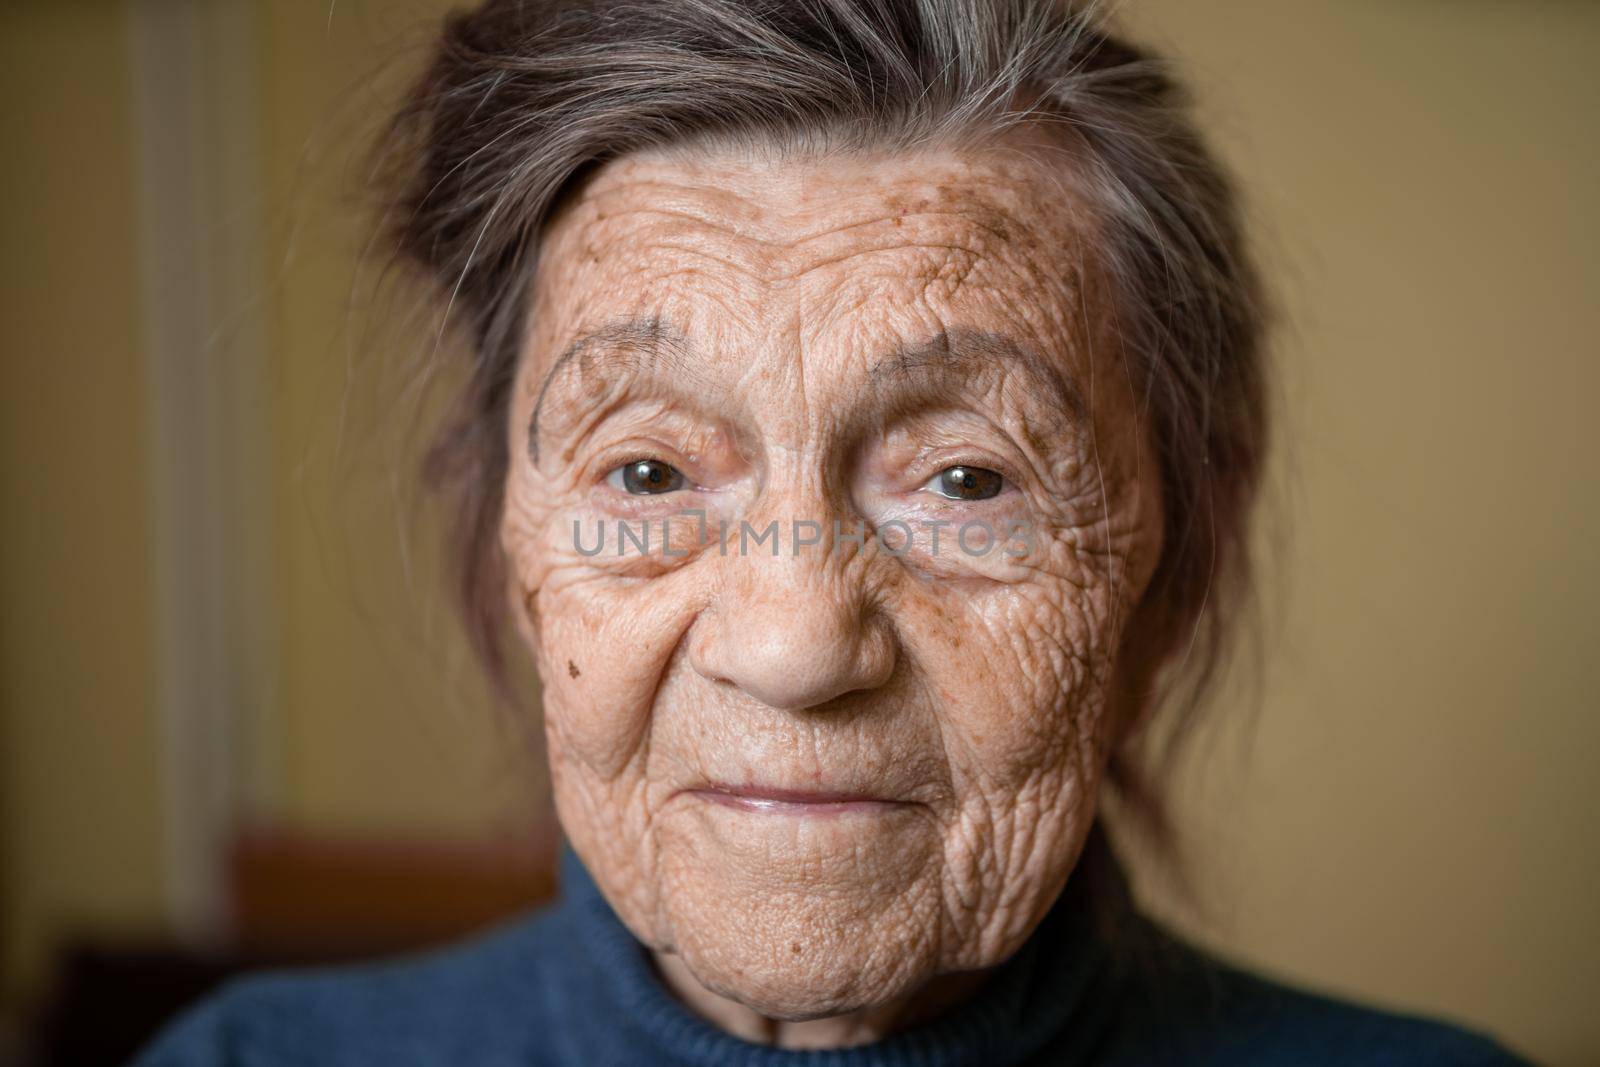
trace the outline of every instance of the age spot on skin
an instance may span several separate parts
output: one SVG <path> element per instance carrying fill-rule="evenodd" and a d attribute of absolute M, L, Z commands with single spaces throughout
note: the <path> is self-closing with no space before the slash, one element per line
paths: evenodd
<path fill-rule="evenodd" d="M 542 694 L 554 796 L 565 835 L 623 922 L 649 949 L 680 997 L 707 1017 L 744 1019 L 748 1031 L 816 1047 L 901 1025 L 904 1005 L 1002 964 L 1065 885 L 1093 819 L 1120 647 L 1115 623 L 1140 599 L 1157 562 L 1162 514 L 1137 393 L 1097 315 L 1083 315 L 1076 264 L 1096 239 L 1063 197 L 1054 162 L 1020 138 L 992 150 L 935 145 L 907 154 L 750 153 L 733 147 L 633 154 L 600 167 L 547 228 L 506 432 L 510 455 L 500 539 L 528 607 L 523 633 L 542 673 L 571 680 Z M 571 531 L 621 516 L 650 525 L 656 572 L 629 571 L 575 549 Z M 732 528 L 806 519 L 864 539 L 857 550 L 773 555 Z M 969 518 L 999 530 L 1011 519 L 1038 529 L 1037 555 L 1013 570 L 976 557 L 981 530 L 957 537 Z M 682 473 L 672 493 L 628 494 L 610 475 L 648 457 Z M 926 489 L 949 469 L 966 469 L 983 491 L 966 500 Z M 664 516 L 683 508 L 683 540 L 666 557 L 654 544 Z M 695 545 L 698 512 L 712 531 L 729 519 L 727 553 Z M 769 803 L 700 803 L 727 782 Z M 1075 551 L 1079 531 L 1100 531 L 1090 559 Z M 895 555 L 909 536 L 923 553 Z"/>

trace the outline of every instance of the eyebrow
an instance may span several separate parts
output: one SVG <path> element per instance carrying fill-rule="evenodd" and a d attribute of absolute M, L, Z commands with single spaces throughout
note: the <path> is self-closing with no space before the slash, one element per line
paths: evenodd
<path fill-rule="evenodd" d="M 528 433 L 529 453 L 536 464 L 539 459 L 538 432 L 541 412 L 551 384 L 567 367 L 575 365 L 597 351 L 606 351 L 614 355 L 622 370 L 637 370 L 651 363 L 665 362 L 672 369 L 682 371 L 689 367 L 687 339 L 677 330 L 657 317 L 613 321 L 573 340 L 545 373 L 535 404 Z"/>
<path fill-rule="evenodd" d="M 1073 420 L 1081 421 L 1086 418 L 1088 409 L 1081 392 L 1056 364 L 1033 348 L 1020 343 L 1005 334 L 969 329 L 953 329 L 940 332 L 926 341 L 898 346 L 886 359 L 875 364 L 869 371 L 869 381 L 876 382 L 889 377 L 917 375 L 927 369 L 940 369 L 969 362 L 1006 360 L 1019 362 Z"/>
<path fill-rule="evenodd" d="M 874 364 L 868 373 L 870 383 L 897 376 L 914 376 L 925 371 L 985 359 L 1018 361 L 1075 420 L 1082 420 L 1088 411 L 1080 392 L 1055 364 L 1041 354 L 1004 334 L 967 329 L 941 331 L 925 341 L 897 345 L 888 356 Z M 564 370 L 598 351 L 605 351 L 617 361 L 619 371 L 637 371 L 650 364 L 665 364 L 674 371 L 684 372 L 691 368 L 689 341 L 681 332 L 657 317 L 613 321 L 573 340 L 546 372 L 536 400 L 528 433 L 528 449 L 535 464 L 539 461 L 538 432 L 541 412 L 550 386 Z"/>

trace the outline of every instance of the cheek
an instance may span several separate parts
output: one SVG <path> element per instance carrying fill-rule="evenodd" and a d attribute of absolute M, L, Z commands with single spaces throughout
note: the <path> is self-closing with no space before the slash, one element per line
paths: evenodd
<path fill-rule="evenodd" d="M 509 484 L 501 538 L 511 569 L 520 632 L 534 655 L 543 687 L 542 697 L 552 758 L 608 781 L 622 773 L 639 747 L 649 723 L 651 702 L 660 677 L 695 610 L 691 576 L 679 571 L 645 579 L 617 562 L 636 564 L 637 556 L 619 562 L 609 553 L 586 557 L 578 546 L 593 547 L 593 522 L 585 522 L 583 507 L 529 478 Z"/>
<path fill-rule="evenodd" d="M 567 575 L 553 569 L 536 602 L 541 619 L 536 651 L 542 679 L 547 729 L 552 739 L 552 755 L 604 780 L 613 780 L 630 770 L 643 773 L 635 761 L 649 732 L 655 695 L 674 653 L 697 610 L 698 598 L 688 575 L 679 572 L 648 581 L 629 581 L 602 574 Z"/>
<path fill-rule="evenodd" d="M 963 590 L 960 583 L 938 583 L 900 609 L 901 634 L 919 663 L 937 709 L 954 772 L 995 807 L 1044 781 L 1093 772 L 1108 663 L 1107 619 L 1094 585 L 1085 587 L 1066 580 L 1037 578 L 1028 584 Z"/>
<path fill-rule="evenodd" d="M 901 604 L 901 635 L 918 662 L 934 710 L 955 796 L 945 836 L 945 895 L 963 906 L 947 908 L 948 944 L 963 946 L 952 966 L 988 966 L 1016 947 L 1065 881 L 1094 815 L 1104 756 L 1105 680 L 1108 675 L 1103 613 L 1094 586 L 1039 576 L 1020 586 L 960 589 L 960 583 L 931 583 L 915 603 Z"/>

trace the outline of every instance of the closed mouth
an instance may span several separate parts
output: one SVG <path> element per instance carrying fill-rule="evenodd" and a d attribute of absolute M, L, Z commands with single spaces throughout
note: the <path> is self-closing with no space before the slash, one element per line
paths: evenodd
<path fill-rule="evenodd" d="M 728 807 L 757 813 L 819 816 L 882 812 L 909 807 L 908 803 L 852 792 L 799 790 L 754 786 L 734 786 L 715 783 L 685 792 L 704 800 Z"/>

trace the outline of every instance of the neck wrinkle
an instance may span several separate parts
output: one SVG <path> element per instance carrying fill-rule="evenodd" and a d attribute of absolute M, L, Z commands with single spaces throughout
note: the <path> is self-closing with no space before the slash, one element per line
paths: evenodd
<path fill-rule="evenodd" d="M 753 1043 L 788 1050 L 843 1049 L 876 1043 L 907 1030 L 930 1024 L 974 998 L 992 976 L 994 969 L 937 976 L 920 988 L 889 1003 L 841 1015 L 798 1021 L 770 1018 L 702 986 L 678 955 L 650 952 L 657 974 L 685 1007 L 734 1036 Z"/>
<path fill-rule="evenodd" d="M 1085 1063 L 1107 1019 L 1106 988 L 1112 971 L 1107 916 L 1125 911 L 1129 905 L 1125 880 L 1099 826 L 1093 828 L 1066 888 L 1021 950 L 989 973 L 979 988 L 932 1019 L 917 1022 L 870 1043 L 828 1048 L 786 1048 L 740 1036 L 719 1027 L 680 1001 L 670 981 L 657 970 L 653 954 L 621 923 L 570 846 L 562 843 L 562 907 L 571 913 L 586 952 L 574 965 L 587 965 L 612 1002 L 616 1027 L 627 1029 L 656 1061 L 694 1067 L 944 1067 L 975 1063 L 1004 1067 L 1023 1064 L 1048 1047 L 1051 1063 L 1065 1067 Z"/>

